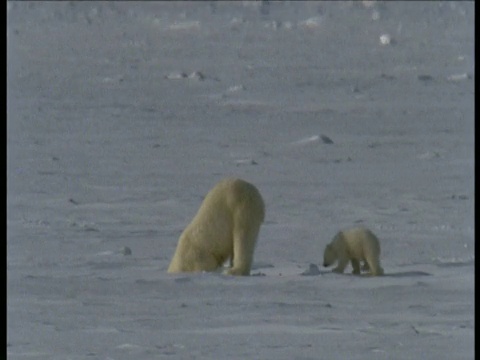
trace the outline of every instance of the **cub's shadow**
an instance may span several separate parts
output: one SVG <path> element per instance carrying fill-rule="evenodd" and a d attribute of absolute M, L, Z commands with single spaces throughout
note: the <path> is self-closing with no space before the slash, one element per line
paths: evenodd
<path fill-rule="evenodd" d="M 321 275 L 332 275 L 351 276 L 363 278 L 389 277 L 410 277 L 427 276 L 431 276 L 432 274 L 426 272 L 420 271 L 406 271 L 402 272 L 386 273 L 380 276 L 373 276 L 368 273 L 363 273 L 359 275 L 346 272 L 344 273 L 337 273 L 330 271 L 323 271 L 322 270 Z"/>
<path fill-rule="evenodd" d="M 431 276 L 432 274 L 426 272 L 420 271 L 404 271 L 406 272 L 387 273 L 386 273 L 382 276 L 387 277 L 407 277 L 426 276 Z"/>

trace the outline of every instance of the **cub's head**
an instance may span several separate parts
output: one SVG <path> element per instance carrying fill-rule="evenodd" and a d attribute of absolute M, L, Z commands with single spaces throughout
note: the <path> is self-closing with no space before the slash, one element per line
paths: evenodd
<path fill-rule="evenodd" d="M 326 267 L 331 266 L 337 259 L 337 254 L 331 244 L 328 244 L 325 248 L 324 253 L 324 257 L 323 266 Z"/>

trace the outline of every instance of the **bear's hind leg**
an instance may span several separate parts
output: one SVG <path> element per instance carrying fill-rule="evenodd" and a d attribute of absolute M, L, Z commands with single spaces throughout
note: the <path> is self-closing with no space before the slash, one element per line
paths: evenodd
<path fill-rule="evenodd" d="M 351 262 L 353 269 L 352 273 L 358 275 L 360 274 L 360 264 L 359 260 L 353 259 L 351 259 Z"/>
<path fill-rule="evenodd" d="M 239 239 L 234 245 L 234 252 L 235 256 L 231 258 L 231 266 L 226 272 L 227 274 L 232 275 L 241 275 L 245 276 L 250 274 L 250 270 L 252 262 L 253 253 L 253 249 L 250 249 L 245 239 Z"/>
<path fill-rule="evenodd" d="M 250 274 L 251 264 L 252 266 L 255 245 L 260 226 L 252 227 L 250 224 L 250 229 L 248 226 L 242 227 L 237 227 L 234 232 L 233 241 L 233 254 L 231 258 L 232 267 L 225 273 L 232 275 L 241 275 L 245 276 Z"/>
<path fill-rule="evenodd" d="M 378 259 L 373 259 L 369 258 L 371 259 L 366 259 L 366 265 L 368 262 L 368 264 L 370 271 L 370 275 L 375 276 L 379 276 L 384 275 L 384 271 L 382 267 L 381 267 Z"/>
<path fill-rule="evenodd" d="M 348 264 L 349 260 L 348 258 L 342 259 L 344 258 L 340 258 L 339 260 L 338 258 L 338 263 L 337 267 L 336 267 L 331 271 L 338 273 L 343 273 L 345 269 Z"/>
<path fill-rule="evenodd" d="M 364 261 L 361 270 L 365 272 L 369 272 L 370 270 L 370 269 L 369 265 L 367 261 Z"/>
<path fill-rule="evenodd" d="M 220 259 L 211 254 L 203 252 L 201 254 L 197 255 L 198 257 L 195 261 L 191 262 L 194 264 L 193 267 L 193 271 L 200 272 L 212 272 L 216 270 L 223 265 L 224 259 Z"/>
<path fill-rule="evenodd" d="M 371 275 L 375 276 L 379 276 L 384 275 L 384 271 L 382 267 L 381 268 L 379 264 L 378 266 L 374 268 L 372 267 L 371 271 Z"/>

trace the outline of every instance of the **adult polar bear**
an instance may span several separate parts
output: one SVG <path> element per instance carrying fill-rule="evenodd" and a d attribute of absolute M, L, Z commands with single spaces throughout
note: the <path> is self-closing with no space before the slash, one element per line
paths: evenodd
<path fill-rule="evenodd" d="M 231 266 L 225 273 L 233 275 L 249 275 L 253 259 L 254 250 L 260 227 L 264 220 L 265 214 L 265 207 L 263 199 L 255 186 L 243 180 L 234 178 L 228 178 L 219 182 L 206 196 L 194 218 L 180 236 L 177 247 L 168 269 L 168 273 L 214 271 L 220 267 L 229 259 Z"/>

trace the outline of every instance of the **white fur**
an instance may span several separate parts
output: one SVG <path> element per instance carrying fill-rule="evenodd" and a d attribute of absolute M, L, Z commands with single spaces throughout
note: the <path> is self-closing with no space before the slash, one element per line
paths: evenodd
<path fill-rule="evenodd" d="M 331 265 L 336 261 L 338 261 L 337 267 L 333 269 L 334 272 L 343 273 L 349 261 L 352 265 L 354 274 L 360 274 L 361 270 L 370 271 L 370 275 L 383 275 L 384 271 L 380 265 L 380 246 L 378 238 L 369 230 L 364 228 L 355 228 L 348 230 L 338 232 L 332 240 L 326 247 L 324 253 L 324 261 L 323 265 L 326 267 Z M 360 262 L 363 262 L 363 266 L 360 270 Z"/>
<path fill-rule="evenodd" d="M 233 275 L 249 275 L 253 259 L 254 250 L 260 227 L 264 220 L 265 212 L 264 202 L 259 192 L 254 185 L 240 179 L 233 179 L 229 178 L 221 181 L 208 193 L 194 218 L 181 235 L 174 255 L 168 268 L 168 273 L 187 272 L 214 271 L 223 265 L 229 259 L 232 267 L 226 273 Z"/>

